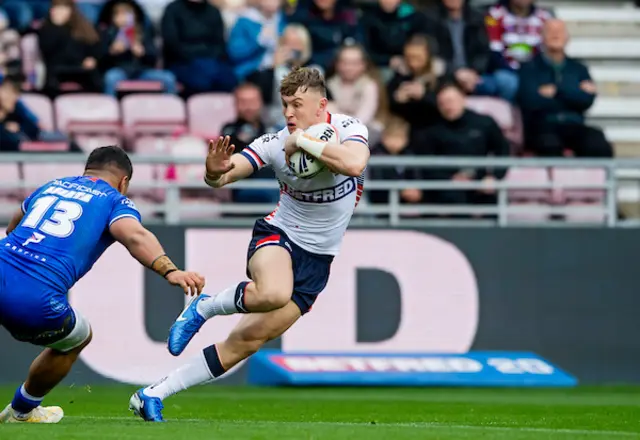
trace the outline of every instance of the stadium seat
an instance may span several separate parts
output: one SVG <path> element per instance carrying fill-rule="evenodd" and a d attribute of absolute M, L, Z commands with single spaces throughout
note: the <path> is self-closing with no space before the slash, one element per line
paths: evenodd
<path fill-rule="evenodd" d="M 20 99 L 24 103 L 26 107 L 34 113 L 38 119 L 41 128 L 46 131 L 53 131 L 55 127 L 54 122 L 53 106 L 51 101 L 46 95 L 27 93 L 22 94 Z"/>
<path fill-rule="evenodd" d="M 23 163 L 23 174 L 27 191 L 30 192 L 34 190 L 38 187 L 52 180 L 63 177 L 82 175 L 84 166 L 82 163 L 60 163 L 56 162 L 48 163 L 27 163 Z"/>
<path fill-rule="evenodd" d="M 24 141 L 19 144 L 20 151 L 31 152 L 60 152 L 69 151 L 70 147 L 69 143 L 64 141 L 56 142 L 36 142 Z"/>
<path fill-rule="evenodd" d="M 516 150 L 521 149 L 523 142 L 523 133 L 522 122 L 520 112 L 513 107 L 507 102 L 501 99 L 489 97 L 479 97 L 473 96 L 467 98 L 467 108 L 478 113 L 492 117 L 502 130 L 505 136 Z M 519 153 L 519 151 L 513 151 L 513 153 Z"/>
<path fill-rule="evenodd" d="M 142 94 L 136 93 L 125 96 L 121 102 L 123 121 L 126 136 L 131 140 L 144 135 L 155 136 L 172 136 L 186 129 L 186 113 L 183 101 L 178 96 L 167 94 Z"/>
<path fill-rule="evenodd" d="M 3 208 L 7 208 L 11 212 L 16 211 L 19 201 L 26 196 L 21 189 L 9 188 L 0 188 L 0 213 L 4 215 L 7 211 Z M 6 185 L 10 185 L 20 181 L 20 169 L 18 163 L 8 163 L 0 163 L 0 184 Z"/>
<path fill-rule="evenodd" d="M 73 94 L 59 96 L 54 102 L 57 126 L 59 130 L 72 136 L 84 151 L 90 151 L 102 145 L 119 144 L 121 139 L 120 113 L 117 101 L 112 97 L 101 94 Z"/>
<path fill-rule="evenodd" d="M 509 213 L 507 218 L 511 221 L 542 222 L 547 220 L 549 216 L 548 204 L 551 194 L 549 189 L 524 188 L 520 189 L 511 189 L 507 190 L 507 194 L 509 206 L 530 207 L 537 210 L 525 213 Z M 504 180 L 509 183 L 523 185 L 540 185 L 549 183 L 549 174 L 546 168 L 515 167 L 508 170 Z"/>
<path fill-rule="evenodd" d="M 561 204 L 566 204 L 571 206 L 600 207 L 604 207 L 606 191 L 603 189 L 593 189 L 567 188 L 565 189 L 554 189 L 554 202 Z M 580 184 L 597 185 L 606 183 L 606 170 L 595 168 L 580 168 L 582 169 L 557 167 L 551 170 L 551 178 L 554 183 L 563 184 Z M 604 221 L 605 217 L 604 213 L 580 213 L 576 212 L 565 215 L 566 220 L 572 222 L 593 222 L 600 223 Z"/>
<path fill-rule="evenodd" d="M 236 110 L 233 95 L 224 93 L 206 93 L 193 96 L 187 101 L 187 106 L 189 118 L 189 129 L 191 133 L 206 138 L 213 138 L 219 136 L 222 128 L 225 124 L 233 121 L 236 117 Z"/>
<path fill-rule="evenodd" d="M 116 90 L 121 93 L 128 93 L 151 92 L 162 92 L 164 89 L 162 82 L 158 81 L 136 80 L 126 80 L 122 81 L 119 81 L 116 86 Z"/>

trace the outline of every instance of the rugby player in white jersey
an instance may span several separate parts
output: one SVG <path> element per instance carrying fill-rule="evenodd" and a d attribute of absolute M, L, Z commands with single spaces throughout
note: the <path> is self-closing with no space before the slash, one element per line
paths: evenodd
<path fill-rule="evenodd" d="M 319 294 L 327 284 L 331 262 L 338 252 L 346 229 L 363 190 L 363 173 L 369 159 L 368 130 L 358 119 L 347 116 L 328 113 L 324 78 L 316 69 L 301 68 L 293 71 L 282 81 L 280 90 L 287 127 L 279 132 L 260 137 L 238 154 L 233 154 L 234 147 L 226 137 L 211 142 L 206 164 L 206 183 L 216 189 L 247 177 L 263 166 L 272 166 L 281 187 L 280 200 L 275 210 L 265 218 L 256 221 L 248 253 L 247 274 L 251 281 L 242 280 L 214 296 L 202 294 L 190 302 L 171 328 L 168 344 L 170 353 L 178 357 L 206 321 L 214 316 L 241 313 L 246 314 L 225 341 L 210 346 L 159 382 L 138 391 L 131 398 L 129 407 L 146 421 L 163 421 L 161 400 L 189 387 L 211 381 L 256 352 L 267 342 L 281 335 L 309 310 Z M 288 167 L 288 157 L 299 148 L 324 162 L 328 169 L 309 179 L 298 178 Z M 334 125 L 338 133 L 339 143 L 327 143 L 303 133 L 309 126 L 324 122 Z"/>

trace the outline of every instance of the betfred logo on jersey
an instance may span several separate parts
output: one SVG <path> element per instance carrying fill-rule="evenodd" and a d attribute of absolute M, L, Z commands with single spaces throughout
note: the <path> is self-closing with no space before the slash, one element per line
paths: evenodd
<path fill-rule="evenodd" d="M 295 199 L 303 202 L 316 203 L 329 203 L 334 202 L 343 198 L 354 192 L 356 188 L 355 179 L 350 178 L 333 187 L 307 192 L 303 192 L 295 189 L 283 182 L 280 182 L 282 191 Z"/>

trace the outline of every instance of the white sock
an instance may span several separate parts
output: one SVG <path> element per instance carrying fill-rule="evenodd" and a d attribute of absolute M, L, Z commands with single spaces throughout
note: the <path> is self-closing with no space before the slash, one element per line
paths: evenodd
<path fill-rule="evenodd" d="M 172 372 L 166 377 L 144 389 L 144 394 L 151 397 L 157 397 L 162 400 L 179 392 L 187 389 L 193 386 L 210 382 L 215 379 L 209 370 L 205 357 L 202 350 L 198 355 L 182 366 Z"/>
<path fill-rule="evenodd" d="M 206 319 L 209 319 L 217 315 L 228 315 L 238 313 L 246 313 L 246 311 L 242 309 L 242 296 L 248 284 L 245 282 L 240 285 L 236 284 L 226 289 L 212 297 L 202 299 L 197 305 L 197 312 Z M 241 301 L 236 300 L 236 293 L 239 287 L 242 289 L 242 294 L 239 299 Z"/>

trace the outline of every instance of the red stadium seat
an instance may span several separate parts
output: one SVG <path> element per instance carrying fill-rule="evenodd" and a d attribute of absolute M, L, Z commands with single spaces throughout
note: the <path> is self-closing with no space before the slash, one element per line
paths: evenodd
<path fill-rule="evenodd" d="M 151 92 L 162 92 L 164 89 L 163 83 L 159 81 L 137 80 L 125 80 L 123 81 L 119 81 L 116 86 L 116 91 L 124 93 Z"/>
<path fill-rule="evenodd" d="M 178 96 L 167 94 L 129 94 L 123 98 L 121 102 L 124 128 L 126 135 L 132 140 L 142 135 L 159 136 L 172 136 L 186 129 L 186 113 L 183 101 Z"/>
<path fill-rule="evenodd" d="M 15 163 L 0 163 L 0 183 L 4 185 L 9 185 L 14 184 L 20 181 L 20 171 L 19 164 Z M 19 189 L 4 188 L 0 188 L 0 207 L 4 207 L 9 204 L 11 207 L 10 211 L 15 211 L 18 206 L 18 201 L 24 197 L 23 191 Z M 2 210 L 3 214 L 6 211 Z"/>
<path fill-rule="evenodd" d="M 120 113 L 117 101 L 112 97 L 100 94 L 74 94 L 59 96 L 54 102 L 58 130 L 73 136 L 83 150 L 90 151 L 102 145 L 119 144 L 121 139 L 121 132 Z"/>
<path fill-rule="evenodd" d="M 604 207 L 606 190 L 602 189 L 592 189 L 568 188 L 554 190 L 554 202 L 561 204 L 566 204 L 574 206 Z M 587 168 L 581 169 L 556 167 L 551 170 L 551 180 L 556 183 L 581 184 L 591 184 L 589 185 L 605 184 L 606 180 L 606 170 L 595 168 Z M 571 213 L 564 216 L 566 220 L 572 222 L 593 222 L 600 223 L 604 221 L 605 217 L 604 213 L 600 214 L 586 213 Z"/>
<path fill-rule="evenodd" d="M 19 147 L 20 151 L 39 152 L 58 152 L 69 151 L 70 147 L 69 143 L 64 141 L 58 142 L 36 142 L 22 141 Z"/>
<path fill-rule="evenodd" d="M 47 96 L 38 94 L 24 93 L 20 98 L 27 108 L 35 114 L 42 129 L 46 131 L 54 131 L 54 115 L 52 102 Z"/>
<path fill-rule="evenodd" d="M 82 175 L 84 170 L 84 164 L 80 163 L 59 163 L 55 162 L 51 163 L 31 163 L 25 162 L 23 165 L 23 174 L 28 192 L 31 192 L 40 186 L 50 181 L 58 178 Z"/>
<path fill-rule="evenodd" d="M 187 106 L 189 118 L 189 130 L 193 134 L 207 138 L 213 138 L 219 136 L 222 128 L 225 124 L 233 121 L 236 117 L 236 111 L 234 99 L 232 94 L 220 93 L 206 93 L 193 96 L 187 101 Z"/>
<path fill-rule="evenodd" d="M 513 107 L 506 101 L 497 98 L 472 96 L 467 98 L 467 108 L 478 113 L 490 116 L 496 121 L 505 136 L 516 150 L 520 150 L 523 143 L 523 133 L 521 116 L 519 111 Z"/>
<path fill-rule="evenodd" d="M 525 206 L 535 208 L 537 212 L 517 213 L 509 213 L 508 220 L 533 222 L 538 221 L 544 221 L 549 218 L 548 205 L 550 199 L 551 193 L 549 189 L 522 188 L 524 189 L 507 189 L 509 206 Z M 547 168 L 537 168 L 523 167 L 521 168 L 510 168 L 505 177 L 506 182 L 523 185 L 531 184 L 532 185 L 549 184 L 549 174 Z"/>

